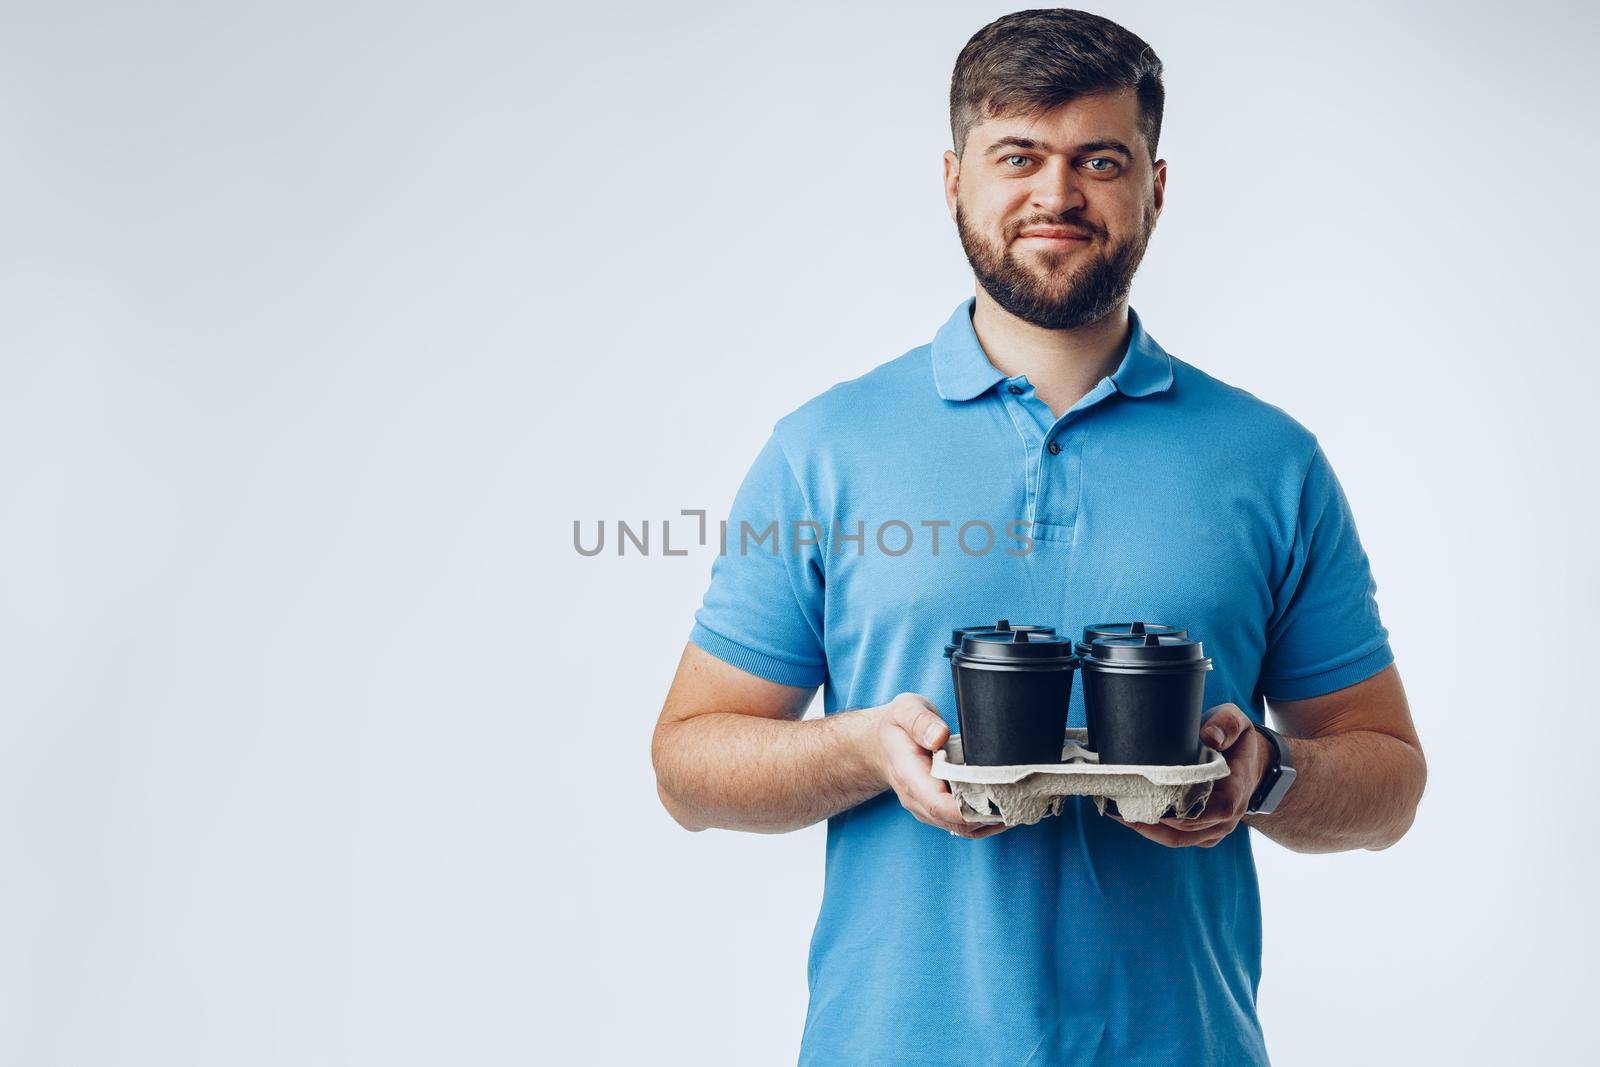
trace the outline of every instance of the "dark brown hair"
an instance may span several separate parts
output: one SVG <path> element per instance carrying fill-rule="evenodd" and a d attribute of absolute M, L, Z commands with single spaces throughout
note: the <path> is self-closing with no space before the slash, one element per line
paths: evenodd
<path fill-rule="evenodd" d="M 1101 92 L 1134 89 L 1141 112 L 1141 127 L 1153 161 L 1156 157 L 1164 100 L 1161 61 L 1144 41 L 1112 20 L 1074 9 L 1031 9 L 1005 15 L 979 30 L 966 44 L 957 59 L 951 83 L 950 106 L 954 151 L 961 156 L 970 128 L 989 118 L 1013 115 L 1034 117 L 1076 98 Z"/>

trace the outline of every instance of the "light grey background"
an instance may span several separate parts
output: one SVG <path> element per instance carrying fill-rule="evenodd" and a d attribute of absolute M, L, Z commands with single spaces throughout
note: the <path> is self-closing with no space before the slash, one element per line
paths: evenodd
<path fill-rule="evenodd" d="M 823 828 L 778 837 L 681 831 L 656 804 L 649 734 L 709 574 L 711 555 L 579 558 L 570 525 L 725 509 L 773 421 L 812 395 L 928 340 L 972 284 L 939 191 L 949 71 L 967 36 L 1010 7 L 986 4 L 675 5 L 10 3 L 0 17 L 0 641 L 0 1062 L 22 1064 L 792 1063 L 805 1008 L 805 952 L 821 889 Z M 1576 2 L 1514 4 L 1109 4 L 1168 64 L 1169 202 L 1134 295 L 1154 335 L 1174 353 L 1283 407 L 1319 434 L 1352 500 L 1431 766 L 1429 791 L 1411 836 L 1388 852 L 1300 857 L 1258 838 L 1267 933 L 1260 1009 L 1273 1055 L 1283 1064 L 1571 1062 L 1590 1040 L 1596 658 L 1594 267 L 1592 14 Z"/>

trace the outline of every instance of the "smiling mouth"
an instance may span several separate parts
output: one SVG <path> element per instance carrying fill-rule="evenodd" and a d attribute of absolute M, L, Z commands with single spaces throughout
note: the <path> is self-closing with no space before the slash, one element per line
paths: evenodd
<path fill-rule="evenodd" d="M 1020 235 L 1018 240 L 1034 241 L 1047 243 L 1066 244 L 1081 242 L 1086 242 L 1091 238 L 1088 234 L 1072 231 L 1051 231 L 1042 233 L 1028 233 Z"/>

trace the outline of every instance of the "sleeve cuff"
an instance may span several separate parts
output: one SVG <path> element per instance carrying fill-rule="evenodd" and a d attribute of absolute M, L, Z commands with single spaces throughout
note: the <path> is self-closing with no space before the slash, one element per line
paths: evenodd
<path fill-rule="evenodd" d="M 1351 686 L 1376 674 L 1395 660 L 1389 644 L 1386 640 L 1374 650 L 1343 666 L 1300 677 L 1273 679 L 1263 678 L 1260 683 L 1261 692 L 1268 700 L 1301 700 L 1323 695 Z"/>
<path fill-rule="evenodd" d="M 689 636 L 689 641 L 715 657 L 737 668 L 776 683 L 797 687 L 814 687 L 826 681 L 826 664 L 798 663 L 777 658 L 733 641 L 696 622 Z"/>

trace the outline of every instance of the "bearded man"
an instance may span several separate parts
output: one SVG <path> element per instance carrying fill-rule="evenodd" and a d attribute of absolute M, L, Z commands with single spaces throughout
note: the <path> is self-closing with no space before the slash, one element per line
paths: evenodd
<path fill-rule="evenodd" d="M 781 833 L 827 820 L 825 888 L 808 961 L 809 1005 L 798 1057 L 801 1064 L 1259 1064 L 1268 1061 L 1256 1007 L 1263 931 L 1251 829 L 1301 853 L 1391 846 L 1411 826 L 1426 768 L 1350 509 L 1318 440 L 1286 413 L 1164 351 L 1129 304 L 1130 285 L 1163 207 L 1168 168 L 1157 152 L 1164 98 L 1160 62 L 1145 41 L 1105 18 L 1066 9 L 1011 14 L 979 30 L 958 56 L 949 96 L 954 149 L 943 154 L 944 193 L 976 284 L 932 340 L 826 391 L 778 420 L 737 494 L 721 552 L 654 734 L 653 757 L 662 804 L 682 826 Z M 1229 766 L 1198 818 L 1129 824 L 1071 797 L 1057 816 L 1014 828 L 970 824 L 930 764 L 955 722 L 951 670 L 940 649 L 955 626 L 1005 617 L 1074 632 L 1094 623 L 1142 619 L 1184 627 L 1212 656 L 1202 737 Z M 969 532 L 1026 527 L 1024 551 Z M 736 532 L 776 525 L 784 537 L 752 548 Z M 1082 698 L 1073 695 L 1067 724 L 1083 725 Z M 824 715 L 803 718 L 820 685 Z"/>

